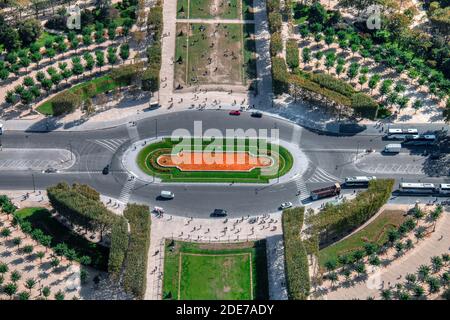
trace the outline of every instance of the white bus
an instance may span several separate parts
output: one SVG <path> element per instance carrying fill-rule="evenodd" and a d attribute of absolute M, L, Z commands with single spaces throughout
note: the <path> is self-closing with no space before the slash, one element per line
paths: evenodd
<path fill-rule="evenodd" d="M 345 186 L 359 186 L 361 187 L 368 186 L 369 182 L 372 180 L 376 180 L 376 177 L 374 176 L 352 176 L 354 177 L 349 177 L 345 178 Z"/>
<path fill-rule="evenodd" d="M 437 192 L 438 190 L 434 184 L 432 183 L 400 183 L 399 190 L 401 192 L 407 193 L 426 194 L 433 194 Z"/>
<path fill-rule="evenodd" d="M 424 145 L 433 143 L 436 139 L 436 136 L 432 134 L 427 134 L 429 135 L 418 135 L 406 136 L 405 138 L 405 142 L 403 142 L 407 144 L 418 145 Z"/>
<path fill-rule="evenodd" d="M 443 195 L 450 195 L 450 184 L 440 184 L 439 189 L 439 193 Z"/>
<path fill-rule="evenodd" d="M 418 130 L 414 128 L 403 129 L 397 128 L 389 128 L 387 134 L 386 138 L 388 139 L 395 140 L 402 140 L 414 135 L 418 135 Z"/>

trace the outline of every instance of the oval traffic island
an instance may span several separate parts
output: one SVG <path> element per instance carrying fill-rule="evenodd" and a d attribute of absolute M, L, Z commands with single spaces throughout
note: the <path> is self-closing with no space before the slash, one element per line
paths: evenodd
<path fill-rule="evenodd" d="M 269 143 L 261 139 L 236 139 L 234 144 L 222 145 L 201 140 L 200 145 L 197 139 L 188 139 L 188 144 L 184 138 L 182 146 L 179 141 L 173 142 L 168 137 L 143 148 L 137 155 L 137 164 L 144 173 L 157 177 L 164 182 L 196 182 L 219 183 L 267 183 L 272 179 L 283 176 L 290 171 L 293 165 L 293 158 L 289 151 L 280 145 Z"/>

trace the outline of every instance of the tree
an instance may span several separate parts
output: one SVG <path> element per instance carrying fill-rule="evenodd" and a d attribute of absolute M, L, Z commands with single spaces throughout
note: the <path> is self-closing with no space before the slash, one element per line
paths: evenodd
<path fill-rule="evenodd" d="M 19 300 L 29 300 L 30 296 L 30 293 L 25 291 L 21 292 L 18 295 Z"/>
<path fill-rule="evenodd" d="M 45 252 L 41 251 L 37 252 L 36 253 L 36 257 L 39 258 L 39 259 L 42 264 L 42 260 L 45 256 Z"/>
<path fill-rule="evenodd" d="M 361 262 L 358 262 L 355 266 L 355 271 L 357 272 L 358 276 L 359 276 L 366 273 L 366 271 L 365 264 Z"/>
<path fill-rule="evenodd" d="M 107 52 L 107 56 L 108 62 L 109 64 L 113 65 L 117 62 L 117 58 L 116 49 L 117 48 L 109 47 Z"/>
<path fill-rule="evenodd" d="M 424 296 L 425 292 L 424 288 L 421 285 L 417 284 L 415 286 L 414 284 L 413 291 L 414 291 L 414 295 L 416 298 L 420 298 Z"/>
<path fill-rule="evenodd" d="M 119 54 L 123 62 L 126 61 L 129 57 L 129 45 L 125 43 L 120 46 L 120 52 Z"/>
<path fill-rule="evenodd" d="M 50 296 L 51 292 L 50 288 L 46 286 L 42 289 L 42 294 L 46 299 Z"/>
<path fill-rule="evenodd" d="M 350 80 L 354 79 L 358 74 L 359 70 L 359 64 L 358 64 L 354 62 L 353 64 L 352 62 L 348 70 L 347 74 Z"/>
<path fill-rule="evenodd" d="M 52 268 L 56 269 L 60 264 L 60 260 L 57 258 L 53 258 L 50 263 L 52 267 Z"/>
<path fill-rule="evenodd" d="M 10 277 L 12 282 L 15 283 L 21 279 L 21 273 L 16 270 L 15 270 L 11 273 Z"/>
<path fill-rule="evenodd" d="M 11 231 L 7 228 L 3 228 L 0 232 L 1 236 L 5 238 L 7 238 L 11 235 Z"/>
<path fill-rule="evenodd" d="M 65 296 L 61 290 L 59 290 L 55 295 L 55 299 L 58 300 L 64 300 L 65 298 Z"/>
<path fill-rule="evenodd" d="M 17 246 L 17 248 L 19 248 L 21 243 L 22 243 L 22 239 L 20 237 L 17 237 L 13 238 L 13 244 Z"/>
<path fill-rule="evenodd" d="M 434 273 L 438 272 L 442 269 L 443 265 L 443 261 L 441 257 L 439 256 L 433 256 L 432 258 L 431 256 L 431 260 L 433 271 Z"/>
<path fill-rule="evenodd" d="M 426 265 L 420 265 L 417 272 L 420 280 L 423 282 L 429 277 L 430 271 L 430 267 Z"/>
<path fill-rule="evenodd" d="M 337 280 L 338 282 L 338 276 L 336 272 L 331 272 L 327 274 L 327 278 L 330 280 L 332 287 Z"/>
<path fill-rule="evenodd" d="M 429 277 L 426 281 L 428 285 L 428 290 L 430 294 L 436 293 L 440 290 L 441 286 L 439 279 L 440 278 L 433 277 Z"/>
<path fill-rule="evenodd" d="M 305 64 L 309 64 L 309 63 L 311 60 L 311 50 L 308 48 L 304 48 L 302 51 L 302 59 L 304 63 Z"/>
<path fill-rule="evenodd" d="M 325 268 L 329 271 L 331 271 L 337 268 L 337 261 L 333 259 L 334 260 L 328 260 L 325 264 Z"/>
<path fill-rule="evenodd" d="M 389 289 L 384 289 L 383 291 L 382 289 L 381 295 L 384 301 L 385 300 L 391 300 L 393 295 L 391 290 Z"/>
<path fill-rule="evenodd" d="M 96 64 L 100 69 L 104 66 L 105 62 L 104 52 L 99 50 L 98 50 L 96 51 L 95 52 L 96 60 Z"/>
<path fill-rule="evenodd" d="M 32 278 L 30 278 L 26 280 L 25 285 L 25 286 L 30 292 L 31 294 L 31 290 L 35 287 L 36 283 L 36 281 Z"/>
<path fill-rule="evenodd" d="M 0 274 L 3 275 L 8 272 L 9 268 L 8 268 L 7 264 L 3 263 L 0 263 Z"/>
<path fill-rule="evenodd" d="M 3 290 L 12 300 L 12 297 L 16 294 L 17 290 L 17 285 L 14 283 L 8 283 L 3 289 Z"/>
<path fill-rule="evenodd" d="M 405 278 L 407 281 L 409 285 L 414 285 L 416 283 L 417 279 L 416 275 L 414 274 L 407 274 L 405 277 Z"/>

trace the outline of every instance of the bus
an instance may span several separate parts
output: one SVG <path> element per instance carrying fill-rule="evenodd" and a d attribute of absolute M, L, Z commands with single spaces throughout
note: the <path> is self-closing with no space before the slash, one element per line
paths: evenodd
<path fill-rule="evenodd" d="M 416 145 L 425 145 L 434 143 L 436 139 L 436 136 L 432 134 L 428 134 L 426 135 L 417 135 L 409 136 L 405 137 L 405 144 Z"/>
<path fill-rule="evenodd" d="M 414 135 L 418 135 L 418 130 L 414 128 L 403 129 L 397 128 L 389 128 L 387 133 L 386 138 L 392 140 L 403 140 Z"/>
<path fill-rule="evenodd" d="M 339 183 L 335 183 L 334 185 L 314 190 L 310 192 L 310 196 L 312 200 L 317 200 L 322 198 L 334 196 L 338 195 L 341 191 L 341 187 Z"/>
<path fill-rule="evenodd" d="M 368 186 L 370 181 L 372 180 L 376 180 L 376 177 L 374 176 L 352 176 L 354 177 L 349 177 L 345 178 L 345 186 L 348 187 L 352 186 L 359 187 L 366 187 Z"/>
<path fill-rule="evenodd" d="M 442 195 L 450 195 L 450 184 L 440 184 L 439 187 L 439 193 Z"/>
<path fill-rule="evenodd" d="M 427 194 L 433 194 L 437 192 L 438 192 L 438 188 L 432 183 L 400 183 L 399 187 L 399 191 L 403 193 Z"/>

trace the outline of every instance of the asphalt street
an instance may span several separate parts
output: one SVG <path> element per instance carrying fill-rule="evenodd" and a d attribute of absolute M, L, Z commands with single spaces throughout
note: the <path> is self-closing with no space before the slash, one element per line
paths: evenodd
<path fill-rule="evenodd" d="M 10 164 L 9 170 L 0 170 L 0 190 L 14 189 L 19 190 L 42 189 L 61 181 L 87 183 L 103 194 L 116 198 L 124 202 L 136 202 L 163 207 L 167 214 L 201 217 L 209 215 L 216 207 L 228 210 L 230 216 L 239 216 L 275 212 L 283 201 L 291 201 L 295 206 L 308 196 L 310 190 L 342 180 L 347 176 L 358 175 L 374 175 L 380 178 L 388 177 L 407 182 L 428 181 L 438 183 L 450 182 L 450 177 L 429 177 L 419 168 L 425 164 L 421 149 L 405 149 L 397 156 L 384 156 L 379 153 L 388 142 L 382 140 L 382 136 L 358 134 L 346 136 L 326 135 L 307 130 L 285 120 L 264 115 L 262 118 L 252 118 L 249 113 L 244 113 L 239 116 L 231 116 L 225 111 L 191 111 L 175 112 L 138 121 L 135 125 L 127 124 L 108 129 L 78 132 L 60 132 L 33 133 L 17 131 L 6 131 L 1 137 L 3 148 L 30 149 L 65 149 L 72 152 L 76 158 L 74 165 L 56 173 L 44 173 L 40 170 L 17 170 Z M 308 167 L 303 175 L 284 183 L 274 182 L 268 185 L 170 184 L 161 185 L 128 179 L 128 174 L 122 166 L 120 160 L 123 153 L 133 141 L 171 135 L 176 129 L 186 129 L 193 135 L 205 134 L 217 136 L 219 132 L 205 133 L 207 129 L 216 129 L 224 135 L 227 129 L 257 130 L 264 129 L 278 129 L 280 139 L 297 144 L 309 159 Z M 160 190 L 169 190 L 175 192 L 175 199 L 167 201 L 157 200 Z M 194 121 L 201 121 L 202 130 L 194 133 Z M 109 175 L 103 175 L 102 170 L 108 164 L 112 165 Z M 367 154 L 366 149 L 374 149 L 375 153 Z M 296 196 L 299 189 L 301 194 Z"/>

